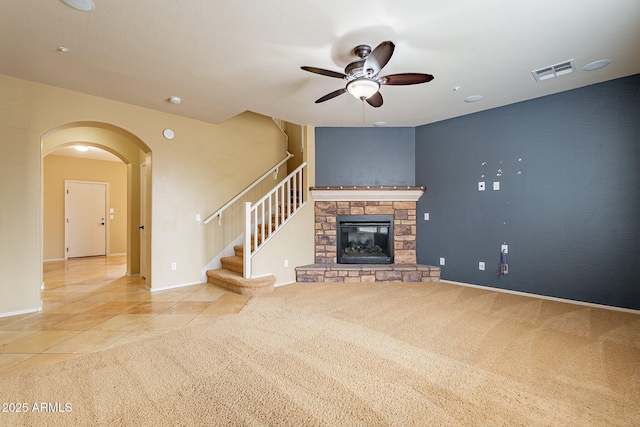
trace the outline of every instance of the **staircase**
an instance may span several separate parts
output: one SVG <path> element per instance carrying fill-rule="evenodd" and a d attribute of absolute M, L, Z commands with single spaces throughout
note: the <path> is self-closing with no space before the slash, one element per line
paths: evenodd
<path fill-rule="evenodd" d="M 235 255 L 221 258 L 221 269 L 206 271 L 208 282 L 242 295 L 262 295 L 273 291 L 277 278 L 271 275 L 252 277 L 251 270 L 251 258 L 286 223 L 305 203 L 303 199 L 303 184 L 302 173 L 307 163 L 304 163 L 282 181 L 255 204 L 245 203 L 245 244 L 234 246 Z M 248 247 L 250 251 L 244 251 Z"/>
<path fill-rule="evenodd" d="M 243 276 L 244 265 L 243 261 L 244 255 L 244 245 L 236 245 L 234 248 L 235 255 L 221 258 L 222 268 L 215 270 L 211 270 L 207 271 L 208 282 L 242 295 L 262 295 L 273 291 L 276 277 L 272 275 L 256 278 L 251 278 L 245 279 Z"/>

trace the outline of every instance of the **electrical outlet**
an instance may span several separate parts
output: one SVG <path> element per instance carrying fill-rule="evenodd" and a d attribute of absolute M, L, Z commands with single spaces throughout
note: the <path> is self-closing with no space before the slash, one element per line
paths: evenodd
<path fill-rule="evenodd" d="M 177 263 L 173 262 L 171 265 L 171 269 L 173 270 L 177 270 Z"/>
<path fill-rule="evenodd" d="M 478 267 L 480 271 L 484 271 L 485 269 L 485 262 L 479 262 L 478 265 Z"/>
<path fill-rule="evenodd" d="M 441 266 L 444 266 L 445 264 L 445 259 L 444 257 L 440 257 L 440 261 L 439 262 Z"/>
<path fill-rule="evenodd" d="M 285 258 L 284 263 L 284 267 L 288 267 L 289 265 L 288 259 L 287 261 Z"/>
<path fill-rule="evenodd" d="M 478 182 L 478 191 L 484 191 L 485 189 L 485 182 Z"/>
<path fill-rule="evenodd" d="M 502 245 L 501 246 L 501 252 L 508 253 L 509 253 L 508 249 L 508 245 L 504 244 Z"/>
<path fill-rule="evenodd" d="M 498 181 L 494 182 L 493 183 L 493 190 L 495 191 L 500 190 L 500 182 Z"/>
<path fill-rule="evenodd" d="M 427 221 L 430 219 L 430 214 L 427 212 L 425 212 L 424 215 L 424 220 Z"/>

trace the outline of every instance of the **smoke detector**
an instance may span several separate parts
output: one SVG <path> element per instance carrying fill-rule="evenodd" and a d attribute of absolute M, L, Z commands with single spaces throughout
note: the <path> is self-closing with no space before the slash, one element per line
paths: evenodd
<path fill-rule="evenodd" d="M 93 4 L 92 0 L 62 0 L 65 4 L 77 10 L 86 12 L 91 11 L 95 9 L 95 5 Z"/>
<path fill-rule="evenodd" d="M 540 82 L 541 81 L 546 80 L 568 74 L 575 71 L 574 59 L 532 71 L 532 74 L 536 81 Z"/>

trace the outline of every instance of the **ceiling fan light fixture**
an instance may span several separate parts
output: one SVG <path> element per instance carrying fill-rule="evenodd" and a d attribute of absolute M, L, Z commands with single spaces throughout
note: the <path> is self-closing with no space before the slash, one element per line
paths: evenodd
<path fill-rule="evenodd" d="M 346 87 L 347 91 L 356 98 L 362 100 L 367 99 L 379 91 L 380 85 L 376 80 L 365 78 L 358 78 L 349 82 Z"/>

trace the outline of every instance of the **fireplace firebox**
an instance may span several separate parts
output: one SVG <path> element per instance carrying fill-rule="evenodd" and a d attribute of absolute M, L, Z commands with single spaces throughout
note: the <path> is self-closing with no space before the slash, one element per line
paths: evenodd
<path fill-rule="evenodd" d="M 337 263 L 342 264 L 393 264 L 393 215 L 337 215 L 336 219 L 337 225 Z"/>

